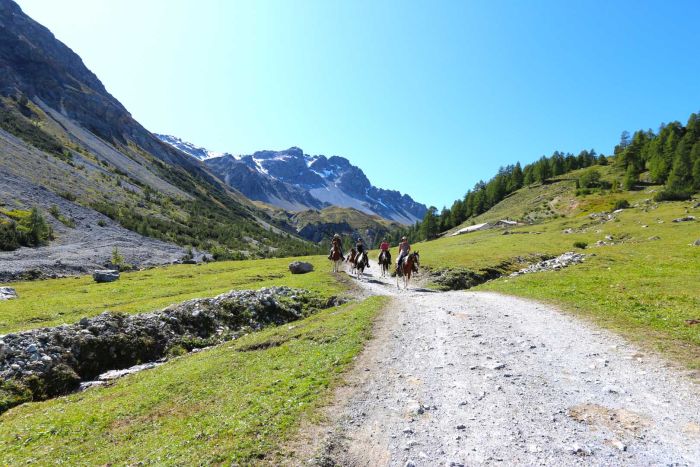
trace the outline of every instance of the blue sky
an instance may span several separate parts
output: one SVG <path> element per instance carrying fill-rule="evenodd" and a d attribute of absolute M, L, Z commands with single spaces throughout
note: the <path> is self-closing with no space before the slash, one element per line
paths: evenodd
<path fill-rule="evenodd" d="M 500 166 L 519 161 L 526 163 L 557 150 L 576 152 L 587 147 L 609 154 L 623 129 L 657 128 L 660 122 L 685 121 L 690 113 L 700 110 L 700 2 L 604 1 L 445 1 L 441 2 L 306 0 L 301 1 L 153 0 L 19 0 L 20 7 L 80 55 L 108 88 L 148 130 L 172 134 L 213 150 L 241 153 L 298 146 L 310 154 L 343 155 L 362 168 L 375 185 L 410 193 L 416 200 L 439 207 L 450 204 L 478 181 L 493 176 Z"/>

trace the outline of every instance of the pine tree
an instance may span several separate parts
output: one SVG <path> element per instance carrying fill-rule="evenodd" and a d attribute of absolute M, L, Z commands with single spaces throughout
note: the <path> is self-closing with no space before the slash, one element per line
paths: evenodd
<path fill-rule="evenodd" d="M 700 141 L 696 142 L 691 151 L 690 157 L 693 162 L 692 170 L 693 186 L 694 190 L 700 190 Z"/>
<path fill-rule="evenodd" d="M 675 193 L 688 191 L 693 186 L 692 169 L 693 169 L 690 158 L 690 154 L 686 151 L 679 151 L 674 160 L 673 166 L 669 175 L 666 187 L 668 191 Z"/>
<path fill-rule="evenodd" d="M 638 181 L 638 175 L 633 164 L 629 164 L 626 171 L 623 182 L 623 188 L 626 190 L 632 190 Z"/>
<path fill-rule="evenodd" d="M 437 215 L 437 207 L 431 206 L 428 210 L 424 216 L 423 220 L 420 224 L 420 233 L 422 238 L 428 240 L 435 238 L 439 232 L 439 219 Z"/>

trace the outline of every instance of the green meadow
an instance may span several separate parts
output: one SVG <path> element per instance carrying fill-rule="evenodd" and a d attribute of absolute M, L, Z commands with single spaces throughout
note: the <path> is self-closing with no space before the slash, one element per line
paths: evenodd
<path fill-rule="evenodd" d="M 330 273 L 328 260 L 321 256 L 298 258 L 312 263 L 316 268 L 311 274 L 293 275 L 288 271 L 289 258 L 219 262 L 196 265 L 172 265 L 134 272 L 124 273 L 118 282 L 96 284 L 90 276 L 39 281 L 20 282 L 9 284 L 18 291 L 19 299 L 0 302 L 0 334 L 35 328 L 76 322 L 82 318 L 96 315 L 106 311 L 117 311 L 127 313 L 138 313 L 152 311 L 193 298 L 209 297 L 235 289 L 256 289 L 267 286 L 280 285 L 309 289 L 323 296 L 337 295 L 345 291 L 349 282 L 341 282 L 342 276 L 335 276 Z"/>
<path fill-rule="evenodd" d="M 0 465 L 36 464 L 43 465 L 132 465 L 139 464 L 172 465 L 249 464 L 264 461 L 278 464 L 288 453 L 282 450 L 302 421 L 319 416 L 315 410 L 330 396 L 332 388 L 340 382 L 342 374 L 370 336 L 373 319 L 388 299 L 382 297 L 372 297 L 362 301 L 324 310 L 303 320 L 248 335 L 229 343 L 174 359 L 157 368 L 129 376 L 108 387 L 90 389 L 83 392 L 42 402 L 26 403 L 0 415 Z"/>

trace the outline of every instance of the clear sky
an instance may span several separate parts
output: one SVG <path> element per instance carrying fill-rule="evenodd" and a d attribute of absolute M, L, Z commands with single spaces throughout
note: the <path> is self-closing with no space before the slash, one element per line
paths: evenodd
<path fill-rule="evenodd" d="M 561 1 L 519 0 L 450 1 L 230 0 L 19 0 L 20 7 L 80 55 L 109 89 L 149 131 L 172 134 L 212 150 L 246 154 L 259 150 L 299 146 L 309 154 L 343 155 L 362 168 L 375 185 L 410 193 L 416 200 L 440 207 L 461 196 L 481 178 L 488 179 L 502 166 L 519 160 L 525 164 L 556 150 L 576 152 L 587 147 L 609 155 L 622 130 L 657 127 L 662 122 L 681 120 L 700 108 L 700 1 Z"/>

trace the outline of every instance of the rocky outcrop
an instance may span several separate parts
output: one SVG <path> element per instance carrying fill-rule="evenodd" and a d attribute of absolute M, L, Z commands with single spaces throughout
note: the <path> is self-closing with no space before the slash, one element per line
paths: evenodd
<path fill-rule="evenodd" d="M 289 269 L 292 274 L 303 274 L 308 273 L 313 271 L 315 269 L 311 263 L 298 261 L 295 261 L 289 264 Z"/>
<path fill-rule="evenodd" d="M 89 381 L 109 370 L 128 368 L 139 363 L 156 361 L 177 349 L 181 351 L 213 345 L 272 324 L 281 324 L 298 319 L 318 309 L 334 305 L 339 301 L 321 299 L 306 291 L 281 286 L 251 291 L 232 291 L 213 298 L 195 299 L 156 312 L 136 315 L 127 315 L 107 312 L 93 318 L 83 318 L 79 323 L 4 335 L 0 339 L 0 412 L 27 400 L 36 400 L 63 394 L 77 388 L 81 381 Z"/>

